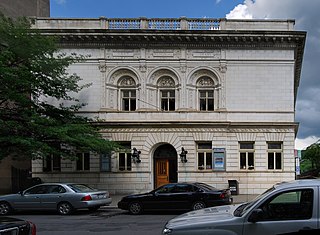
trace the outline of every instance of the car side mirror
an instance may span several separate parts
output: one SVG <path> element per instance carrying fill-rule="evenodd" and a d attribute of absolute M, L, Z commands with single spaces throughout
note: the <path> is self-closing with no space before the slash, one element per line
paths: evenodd
<path fill-rule="evenodd" d="M 248 221 L 254 223 L 259 221 L 263 219 L 263 215 L 264 213 L 262 209 L 254 209 L 248 219 Z"/>

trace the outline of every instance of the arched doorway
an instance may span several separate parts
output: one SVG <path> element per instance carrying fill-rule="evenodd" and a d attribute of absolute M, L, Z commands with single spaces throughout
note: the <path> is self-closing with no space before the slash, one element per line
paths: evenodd
<path fill-rule="evenodd" d="M 168 144 L 163 144 L 156 149 L 154 153 L 154 183 L 155 187 L 158 187 L 164 184 L 177 182 L 178 177 L 177 170 L 177 153 L 175 149 L 172 145 Z"/>

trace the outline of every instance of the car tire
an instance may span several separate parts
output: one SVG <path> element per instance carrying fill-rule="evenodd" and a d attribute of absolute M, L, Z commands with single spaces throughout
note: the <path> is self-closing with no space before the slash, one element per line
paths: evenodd
<path fill-rule="evenodd" d="M 90 207 L 88 208 L 90 212 L 96 212 L 100 207 L 101 206 L 96 206 L 94 207 Z"/>
<path fill-rule="evenodd" d="M 61 215 L 67 215 L 71 214 L 74 210 L 72 206 L 69 202 L 62 202 L 58 204 L 57 209 L 58 213 Z"/>
<path fill-rule="evenodd" d="M 0 202 L 0 215 L 6 215 L 11 214 L 13 210 L 9 203 L 7 202 Z"/>
<path fill-rule="evenodd" d="M 134 202 L 130 204 L 129 207 L 129 212 L 134 215 L 137 215 L 142 213 L 142 207 L 140 203 L 138 202 Z"/>
<path fill-rule="evenodd" d="M 204 202 L 200 201 L 195 201 L 197 202 L 194 202 L 192 206 L 192 210 L 199 210 L 205 208 L 206 208 L 206 206 Z"/>

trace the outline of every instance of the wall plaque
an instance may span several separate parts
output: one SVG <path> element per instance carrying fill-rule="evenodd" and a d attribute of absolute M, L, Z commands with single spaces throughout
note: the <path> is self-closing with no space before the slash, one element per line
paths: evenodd
<path fill-rule="evenodd" d="M 226 166 L 225 162 L 226 158 L 226 153 L 225 148 L 213 148 L 213 170 L 220 171 L 225 171 Z"/>

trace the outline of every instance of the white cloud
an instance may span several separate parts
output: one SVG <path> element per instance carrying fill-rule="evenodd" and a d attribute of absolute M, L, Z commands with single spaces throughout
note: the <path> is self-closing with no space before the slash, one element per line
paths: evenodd
<path fill-rule="evenodd" d="M 252 14 L 249 13 L 248 8 L 246 5 L 240 4 L 237 6 L 228 14 L 226 16 L 227 19 L 251 19 L 253 18 Z"/>
<path fill-rule="evenodd" d="M 316 142 L 320 139 L 319 137 L 314 136 L 310 136 L 304 139 L 300 139 L 298 137 L 295 141 L 295 149 L 302 150 L 306 149 L 307 147 Z"/>

